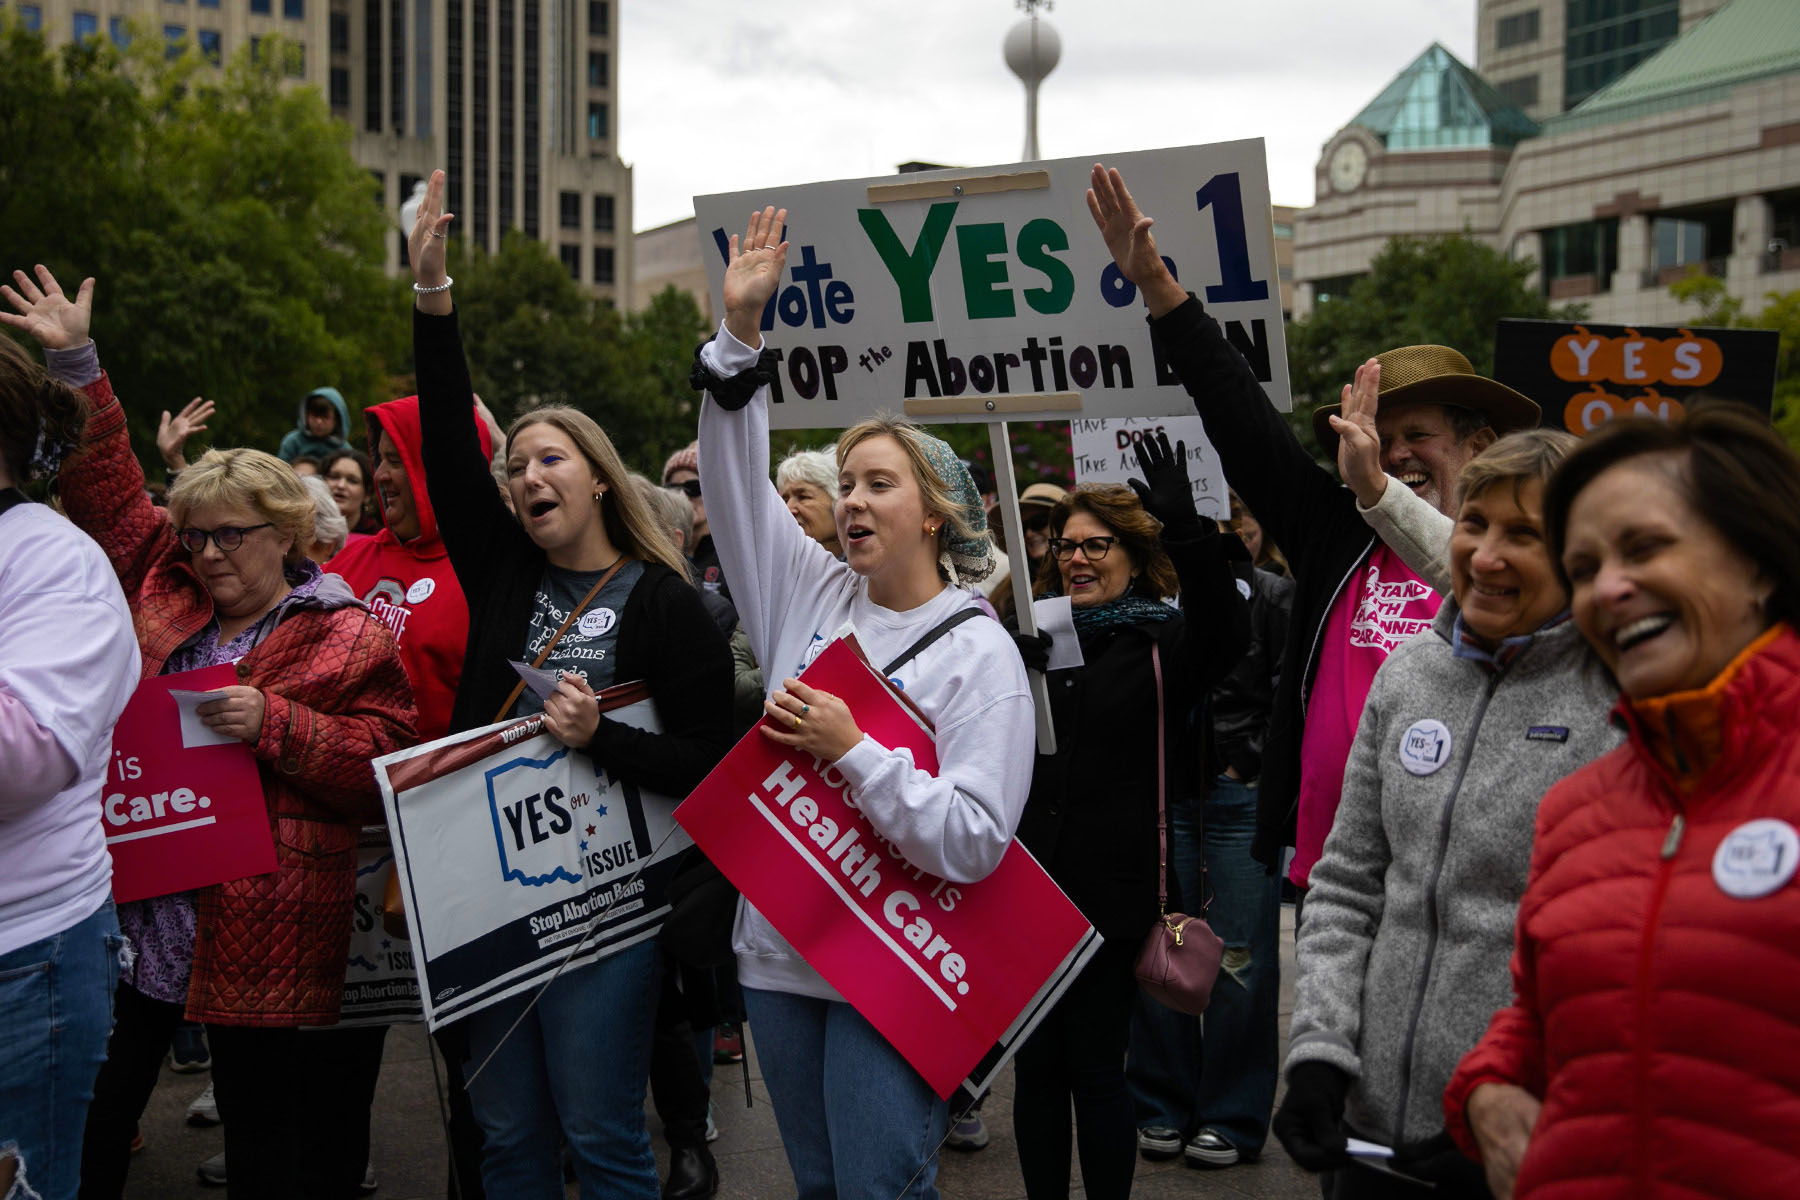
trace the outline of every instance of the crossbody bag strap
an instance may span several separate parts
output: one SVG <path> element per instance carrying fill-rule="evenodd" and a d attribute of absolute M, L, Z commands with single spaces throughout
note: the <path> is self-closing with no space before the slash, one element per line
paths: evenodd
<path fill-rule="evenodd" d="M 1159 911 L 1166 916 L 1168 896 L 1167 880 L 1168 842 L 1168 823 L 1166 810 L 1165 781 L 1166 762 L 1164 697 L 1159 645 L 1153 639 L 1151 645 L 1154 682 L 1157 704 L 1157 780 L 1159 851 Z"/>
<path fill-rule="evenodd" d="M 955 627 L 973 618 L 985 615 L 980 608 L 971 606 L 958 611 L 936 625 L 882 670 L 882 676 L 890 676 L 900 667 L 917 656 Z"/>
<path fill-rule="evenodd" d="M 627 556 L 621 555 L 593 586 L 583 599 L 572 609 L 560 627 L 530 665 L 539 669 L 570 626 L 627 561 Z M 525 681 L 522 677 L 516 684 L 494 718 L 494 723 L 504 720 L 525 689 Z"/>

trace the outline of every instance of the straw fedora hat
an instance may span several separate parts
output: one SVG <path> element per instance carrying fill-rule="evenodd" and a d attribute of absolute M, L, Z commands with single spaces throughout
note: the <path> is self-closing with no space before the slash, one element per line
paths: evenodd
<path fill-rule="evenodd" d="M 1379 412 L 1387 412 L 1418 405 L 1455 405 L 1484 415 L 1498 436 L 1540 425 L 1540 406 L 1510 387 L 1476 374 L 1466 357 L 1452 348 L 1436 345 L 1415 345 L 1388 350 L 1376 356 L 1382 368 L 1379 386 Z M 1318 406 L 1312 414 L 1313 429 L 1326 456 L 1335 457 L 1339 438 L 1327 418 L 1339 414 L 1341 405 L 1335 402 Z"/>
<path fill-rule="evenodd" d="M 1019 502 L 1022 510 L 1037 507 L 1047 509 L 1052 508 L 1067 495 L 1066 489 L 1054 484 L 1043 482 L 1030 484 L 1020 493 Z M 999 501 L 997 500 L 987 508 L 990 526 L 996 526 L 998 521 Z"/>

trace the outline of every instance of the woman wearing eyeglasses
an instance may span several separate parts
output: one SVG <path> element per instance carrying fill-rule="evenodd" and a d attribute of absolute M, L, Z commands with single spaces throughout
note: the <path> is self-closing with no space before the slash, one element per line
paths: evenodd
<path fill-rule="evenodd" d="M 1070 1110 L 1086 1194 L 1099 1200 L 1129 1195 L 1136 1156 L 1136 1122 L 1124 1068 L 1135 988 L 1133 960 L 1159 912 L 1159 795 L 1178 799 L 1192 783 L 1186 768 L 1187 721 L 1200 696 L 1232 668 L 1250 638 L 1249 617 L 1215 524 L 1200 519 L 1191 496 L 1184 445 L 1171 452 L 1166 435 L 1140 443 L 1139 462 L 1147 484 L 1079 486 L 1051 509 L 1049 551 L 1038 579 L 1040 590 L 1070 596 L 1084 665 L 1048 674 L 1057 753 L 1039 756 L 1018 836 L 1104 938 L 1101 949 L 1018 1053 L 1014 1125 L 1027 1195 L 1033 1200 L 1069 1196 Z M 1199 897 L 1185 897 L 1188 913 L 1200 908 Z M 1181 610 L 1163 602 L 1180 593 Z"/>
<path fill-rule="evenodd" d="M 115 996 L 115 1024 L 87 1120 L 81 1195 L 117 1197 L 123 1189 L 132 1131 L 157 1080 L 159 1063 L 182 1016 L 206 1024 L 230 1170 L 229 1196 L 262 1197 L 352 1193 L 357 1181 L 315 1180 L 317 1160 L 300 1152 L 306 1120 L 349 1104 L 337 1081 L 308 1070 L 299 1028 L 337 1023 L 354 898 L 355 845 L 361 824 L 380 820 L 381 802 L 369 761 L 414 741 L 413 697 L 391 636 L 335 575 L 326 575 L 304 555 L 313 538 L 314 504 L 288 465 L 257 450 L 212 450 L 180 475 L 164 509 L 151 505 L 120 407 L 88 336 L 92 289 L 71 300 L 41 266 L 36 283 L 17 272 L 19 324 L 45 347 L 50 373 L 85 394 L 92 412 L 83 443 L 61 472 L 61 496 L 70 518 L 101 545 L 117 574 L 136 624 L 144 678 L 235 662 L 238 682 L 198 709 L 207 726 L 252 747 L 277 851 L 275 872 L 119 906 L 119 924 L 137 950 Z"/>

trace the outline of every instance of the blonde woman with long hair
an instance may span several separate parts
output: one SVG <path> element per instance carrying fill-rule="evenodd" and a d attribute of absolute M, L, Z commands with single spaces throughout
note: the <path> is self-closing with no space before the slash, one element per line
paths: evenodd
<path fill-rule="evenodd" d="M 443 173 L 434 171 L 409 242 L 417 296 L 414 333 L 427 483 L 444 541 L 470 609 L 470 638 L 451 723 L 452 732 L 492 722 L 516 682 L 507 660 L 532 660 L 555 639 L 544 668 L 560 673 L 559 687 L 541 703 L 527 689 L 505 715 L 542 712 L 548 732 L 619 778 L 669 796 L 686 796 L 730 745 L 731 660 L 725 637 L 707 614 L 669 538 L 634 488 L 611 440 L 591 418 L 571 407 L 541 407 L 518 417 L 506 434 L 505 471 L 512 512 L 493 488 L 472 415 L 472 392 L 445 269 L 444 240 L 453 216 L 442 211 Z M 488 1195 L 526 1198 L 562 1196 L 559 1141 L 571 1146 L 582 1197 L 658 1197 L 660 1190 L 643 1110 L 662 963 L 653 939 L 562 974 L 507 1036 L 528 1001 L 522 996 L 459 1021 L 474 1063 L 499 1053 L 468 1093 L 484 1136 L 482 1175 Z M 648 682 L 663 733 L 646 733 L 599 714 L 593 695 L 609 685 L 636 680 Z"/>

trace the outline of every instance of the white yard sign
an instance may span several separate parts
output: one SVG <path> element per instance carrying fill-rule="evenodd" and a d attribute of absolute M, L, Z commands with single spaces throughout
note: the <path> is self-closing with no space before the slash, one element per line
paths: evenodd
<path fill-rule="evenodd" d="M 781 355 L 770 420 L 772 428 L 845 427 L 880 410 L 899 410 L 924 422 L 1143 417 L 1193 412 L 1191 402 L 1153 345 L 1137 289 L 1120 276 L 1087 210 L 1085 198 L 1093 157 L 817 184 L 695 198 L 697 221 L 716 312 L 723 311 L 721 291 L 728 237 L 743 232 L 750 212 L 767 204 L 788 208 L 786 279 L 762 314 L 764 341 Z M 1247 358 L 1277 408 L 1291 408 L 1263 144 L 1259 139 L 1103 157 L 1122 171 L 1142 209 L 1155 218 L 1158 249 Z"/>

